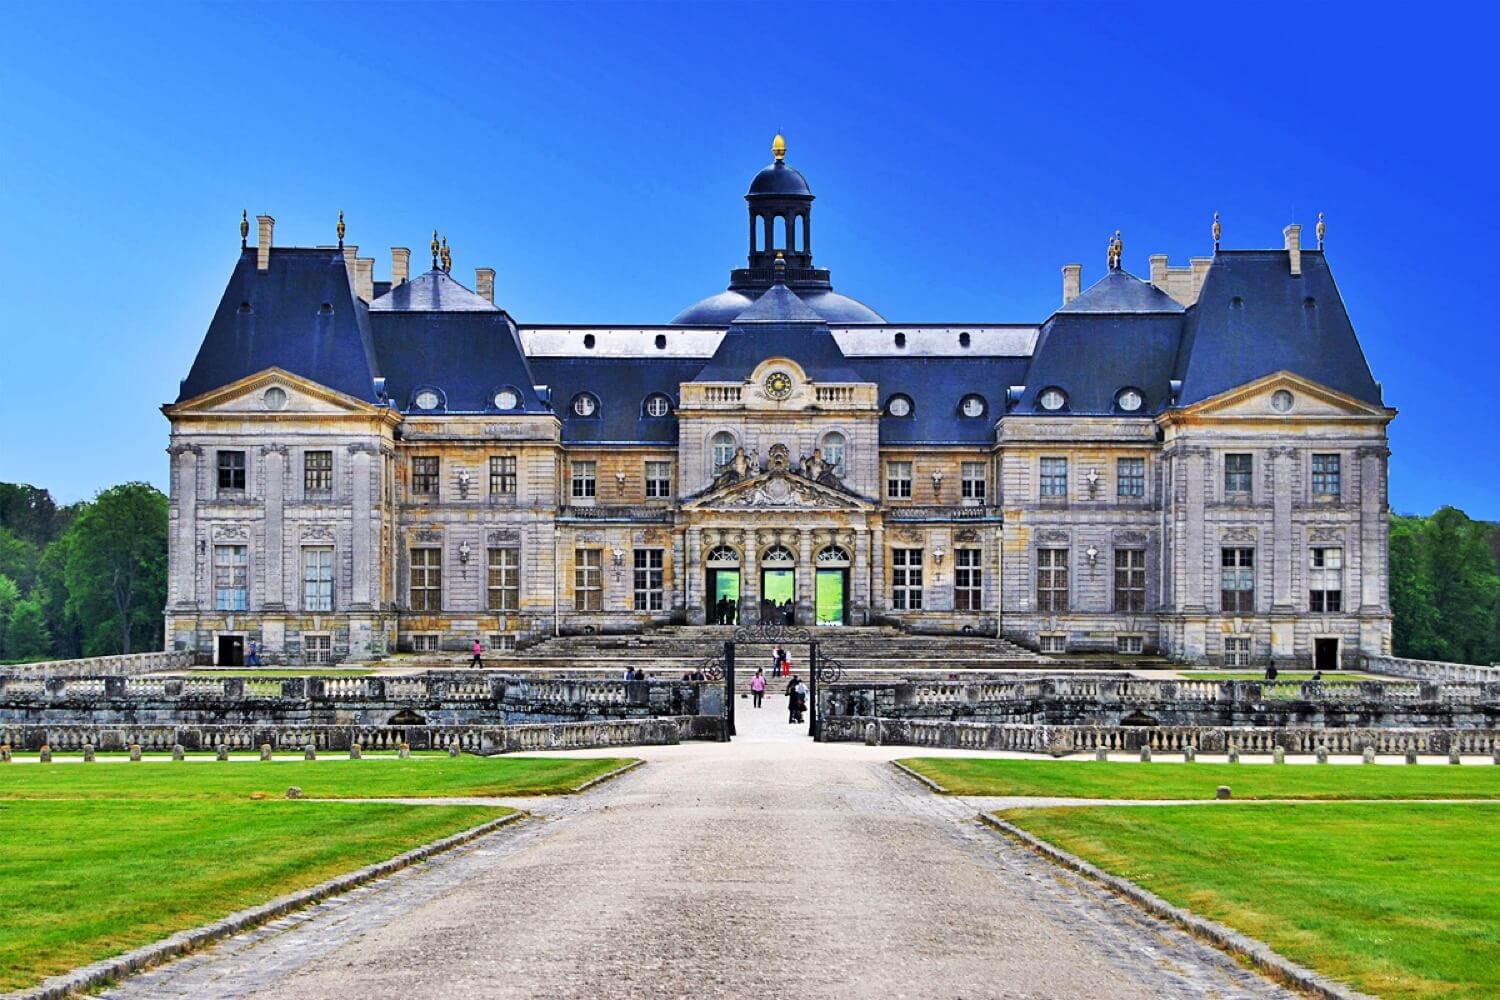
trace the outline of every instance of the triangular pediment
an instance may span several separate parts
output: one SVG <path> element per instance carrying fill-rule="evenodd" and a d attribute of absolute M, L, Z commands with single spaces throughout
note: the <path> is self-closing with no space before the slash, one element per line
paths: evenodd
<path fill-rule="evenodd" d="M 756 510 L 871 510 L 876 506 L 866 499 L 842 489 L 820 483 L 791 472 L 781 471 L 767 471 L 707 491 L 683 505 L 685 510 L 711 509 Z"/>
<path fill-rule="evenodd" d="M 282 416 L 354 414 L 375 415 L 389 411 L 306 379 L 280 368 L 272 367 L 184 401 L 163 407 L 163 412 L 170 417 L 194 414 L 224 413 L 269 414 Z M 266 396 L 271 389 L 280 389 L 282 396 Z"/>
<path fill-rule="evenodd" d="M 1334 419 L 1356 417 L 1390 419 L 1396 411 L 1371 404 L 1289 371 L 1282 370 L 1210 397 L 1176 411 L 1171 415 L 1192 418 L 1222 418 Z M 1289 393 L 1289 406 L 1287 398 L 1279 393 Z"/>

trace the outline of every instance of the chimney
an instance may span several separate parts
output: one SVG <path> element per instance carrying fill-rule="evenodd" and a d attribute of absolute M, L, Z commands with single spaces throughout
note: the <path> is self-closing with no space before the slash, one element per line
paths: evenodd
<path fill-rule="evenodd" d="M 392 288 L 396 287 L 407 282 L 409 271 L 409 260 L 411 252 L 409 248 L 401 247 L 391 247 L 392 259 Z"/>
<path fill-rule="evenodd" d="M 1190 259 L 1192 287 L 1192 300 L 1196 302 L 1201 292 L 1203 285 L 1213 261 L 1212 257 L 1195 257 Z"/>
<path fill-rule="evenodd" d="M 368 303 L 374 299 L 373 276 L 374 258 L 355 258 L 355 290 L 357 295 Z"/>
<path fill-rule="evenodd" d="M 1081 278 L 1082 264 L 1069 264 L 1062 267 L 1063 279 L 1063 306 L 1079 296 L 1081 288 Z"/>
<path fill-rule="evenodd" d="M 355 273 L 358 246 L 351 244 L 342 244 L 340 248 L 347 268 L 352 278 Z"/>
<path fill-rule="evenodd" d="M 1157 254 L 1149 256 L 1150 274 L 1150 283 L 1163 291 L 1168 277 L 1168 264 L 1169 258 L 1167 254 Z"/>
<path fill-rule="evenodd" d="M 494 294 L 495 270 L 491 268 L 476 268 L 476 293 L 492 304 L 494 303 Z"/>
<path fill-rule="evenodd" d="M 261 271 L 268 271 L 274 223 L 274 218 L 267 215 L 257 215 L 258 229 L 257 268 Z"/>
<path fill-rule="evenodd" d="M 1292 276 L 1301 276 L 1301 262 L 1300 225 L 1294 223 L 1285 227 L 1284 231 L 1285 249 L 1289 252 L 1290 266 L 1290 272 Z"/>

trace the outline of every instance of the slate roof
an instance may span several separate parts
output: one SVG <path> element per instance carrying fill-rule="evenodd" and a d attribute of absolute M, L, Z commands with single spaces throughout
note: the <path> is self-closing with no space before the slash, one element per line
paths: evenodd
<path fill-rule="evenodd" d="M 494 304 L 464 286 L 442 270 L 431 270 L 397 286 L 370 303 L 371 312 L 411 310 L 454 312 L 462 311 L 487 312 L 499 311 Z"/>
<path fill-rule="evenodd" d="M 1101 279 L 1059 309 L 1058 313 L 1159 313 L 1180 314 L 1186 311 L 1181 304 L 1149 283 L 1123 270 L 1111 270 Z"/>
<path fill-rule="evenodd" d="M 992 444 L 995 439 L 994 423 L 1004 414 L 1008 386 L 1023 383 L 1029 359 L 1024 357 L 861 357 L 853 360 L 861 380 L 878 383 L 882 410 L 880 429 L 882 443 L 917 444 L 921 443 Z M 959 411 L 960 400 L 972 392 L 985 398 L 987 411 L 980 417 L 966 417 Z M 900 393 L 912 399 L 912 411 L 908 417 L 895 417 L 884 413 L 890 398 Z"/>
<path fill-rule="evenodd" d="M 795 291 L 805 304 L 827 322 L 839 324 L 862 323 L 885 323 L 884 318 L 876 311 L 859 301 L 826 288 L 808 288 Z M 731 289 L 706 298 L 679 312 L 671 321 L 671 325 L 726 325 L 747 309 L 756 299 L 738 290 Z"/>
<path fill-rule="evenodd" d="M 795 196 L 813 198 L 810 187 L 804 175 L 797 169 L 788 165 L 783 161 L 778 160 L 759 171 L 753 178 L 746 195 L 772 195 Z"/>
<path fill-rule="evenodd" d="M 1115 402 L 1120 390 L 1132 386 L 1144 395 L 1144 404 L 1134 415 L 1147 416 L 1160 412 L 1167 404 L 1181 340 L 1183 320 L 1181 314 L 1127 312 L 1115 314 L 1089 312 L 1071 313 L 1060 310 L 1043 325 L 1028 371 L 1017 383 L 1026 387 L 1013 412 L 1080 414 L 1122 414 Z M 1036 399 L 1048 387 L 1060 388 L 1068 399 L 1062 411 L 1044 411 Z"/>
<path fill-rule="evenodd" d="M 674 444 L 678 441 L 678 424 L 675 413 L 681 383 L 693 380 L 705 361 L 701 358 L 619 358 L 597 357 L 557 358 L 532 358 L 531 369 L 537 381 L 551 389 L 554 410 L 562 422 L 563 441 L 570 443 L 595 442 L 630 442 Z M 645 415 L 644 400 L 657 391 L 671 398 L 674 411 L 662 419 Z M 589 392 L 601 402 L 596 415 L 585 418 L 572 413 L 571 401 L 579 392 Z"/>
<path fill-rule="evenodd" d="M 256 248 L 243 249 L 187 377 L 180 383 L 179 403 L 275 366 L 326 387 L 367 402 L 376 402 L 373 379 L 380 373 L 370 332 L 367 307 L 354 293 L 341 251 L 329 249 L 272 248 L 266 272 L 258 271 Z"/>
<path fill-rule="evenodd" d="M 388 311 L 370 314 L 376 350 L 387 373 L 386 395 L 401 411 L 413 411 L 415 394 L 422 388 L 434 388 L 445 401 L 440 412 L 499 413 L 492 401 L 497 390 L 506 386 L 518 389 L 523 401 L 520 409 L 505 412 L 546 412 L 548 406 L 539 398 L 531 368 L 523 354 L 513 320 L 501 310 L 445 313 Z"/>
<path fill-rule="evenodd" d="M 735 381 L 745 379 L 754 368 L 769 357 L 785 357 L 796 362 L 813 381 L 852 382 L 861 380 L 843 354 L 823 318 L 783 284 L 776 283 L 731 323 L 713 356 L 697 375 L 695 381 Z"/>

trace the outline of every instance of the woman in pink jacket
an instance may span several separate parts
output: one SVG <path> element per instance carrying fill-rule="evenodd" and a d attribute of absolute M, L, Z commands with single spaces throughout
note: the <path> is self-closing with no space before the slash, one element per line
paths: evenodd
<path fill-rule="evenodd" d="M 762 702 L 764 693 L 766 686 L 766 679 L 761 668 L 758 667 L 750 683 L 750 689 L 752 693 L 753 701 L 753 707 L 758 708 L 762 707 Z"/>

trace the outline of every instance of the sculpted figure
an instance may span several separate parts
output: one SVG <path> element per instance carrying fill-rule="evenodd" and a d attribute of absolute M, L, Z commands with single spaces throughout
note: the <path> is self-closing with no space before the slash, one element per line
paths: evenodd
<path fill-rule="evenodd" d="M 821 449 L 815 449 L 811 457 L 804 457 L 803 462 L 804 476 L 816 482 L 821 481 L 830 468 L 827 462 L 823 459 Z"/>

